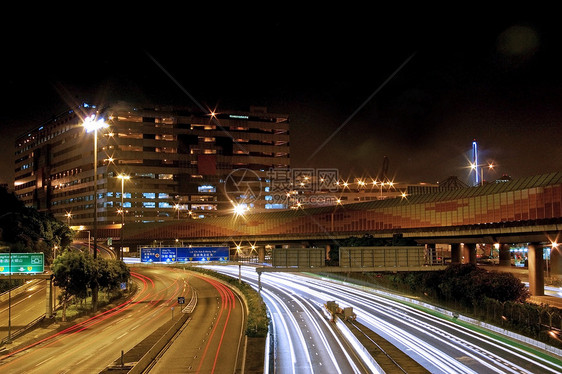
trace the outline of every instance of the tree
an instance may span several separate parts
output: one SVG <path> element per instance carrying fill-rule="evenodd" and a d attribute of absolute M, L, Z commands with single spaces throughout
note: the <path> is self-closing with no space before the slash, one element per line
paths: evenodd
<path fill-rule="evenodd" d="M 523 302 L 528 298 L 529 294 L 524 284 L 516 277 L 512 273 L 496 272 L 490 272 L 473 264 L 452 264 L 442 273 L 441 280 L 437 285 L 444 299 L 451 301 L 455 300 L 467 306 L 471 306 L 481 301 L 485 298 L 489 298 L 497 300 L 501 302 L 510 301 L 516 301 Z"/>
<path fill-rule="evenodd" d="M 87 297 L 89 289 L 96 287 L 104 290 L 108 292 L 118 289 L 121 283 L 129 281 L 130 275 L 130 270 L 124 262 L 118 260 L 99 258 L 94 259 L 92 255 L 79 251 L 72 251 L 66 250 L 56 258 L 53 264 L 54 284 L 62 289 L 63 321 L 66 321 L 66 310 L 68 302 L 74 297 L 83 299 Z M 97 305 L 92 305 L 95 312 Z"/>
<path fill-rule="evenodd" d="M 123 261 L 112 259 L 96 258 L 97 278 L 97 283 L 99 288 L 108 292 L 119 289 L 120 284 L 128 281 L 130 277 L 130 270 Z"/>
<path fill-rule="evenodd" d="M 52 248 L 56 246 L 62 249 L 68 248 L 72 242 L 74 234 L 72 230 L 65 224 L 57 219 L 51 214 L 39 212 L 35 209 L 26 207 L 13 193 L 8 193 L 5 188 L 0 187 L 0 219 L 0 240 L 4 242 L 11 247 L 13 252 L 43 252 L 48 260 L 52 257 Z"/>
<path fill-rule="evenodd" d="M 530 296 L 529 292 L 526 286 L 515 276 L 511 273 L 501 272 L 493 272 L 486 272 L 483 278 L 484 288 L 483 293 L 486 297 L 494 299 L 500 302 L 510 301 L 523 302 Z"/>
<path fill-rule="evenodd" d="M 95 266 L 91 255 L 78 251 L 65 251 L 55 259 L 53 266 L 54 284 L 62 289 L 62 299 L 63 311 L 62 322 L 66 321 L 66 310 L 68 303 L 72 297 L 86 298 L 91 281 Z"/>

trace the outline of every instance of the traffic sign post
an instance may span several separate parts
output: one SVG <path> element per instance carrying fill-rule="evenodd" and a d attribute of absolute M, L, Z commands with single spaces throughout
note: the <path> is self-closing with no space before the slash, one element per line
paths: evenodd
<path fill-rule="evenodd" d="M 0 253 L 0 274 L 29 274 L 44 273 L 44 253 Z"/>

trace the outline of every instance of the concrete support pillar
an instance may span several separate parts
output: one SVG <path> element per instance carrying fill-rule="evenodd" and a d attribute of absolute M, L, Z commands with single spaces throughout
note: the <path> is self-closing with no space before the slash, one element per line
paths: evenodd
<path fill-rule="evenodd" d="M 544 270 L 543 247 L 538 243 L 531 243 L 528 247 L 528 265 L 529 287 L 530 294 L 534 296 L 544 296 Z"/>
<path fill-rule="evenodd" d="M 562 255 L 561 251 L 562 249 L 559 245 L 559 247 L 555 247 L 551 249 L 550 258 L 550 275 L 553 277 L 561 278 L 562 276 Z"/>
<path fill-rule="evenodd" d="M 46 295 L 46 318 L 51 318 L 53 314 L 53 297 L 52 293 L 53 289 L 53 284 L 52 279 L 48 279 L 50 280 L 47 280 Z"/>
<path fill-rule="evenodd" d="M 508 244 L 501 244 L 499 248 L 499 266 L 503 266 L 510 267 L 511 265 L 511 257 L 510 248 Z"/>
<path fill-rule="evenodd" d="M 265 261 L 265 247 L 258 247 L 258 262 L 260 263 L 264 263 Z"/>
<path fill-rule="evenodd" d="M 462 260 L 460 245 L 459 243 L 454 243 L 452 244 L 451 245 L 451 263 L 454 264 L 459 264 L 463 261 Z"/>
<path fill-rule="evenodd" d="M 468 263 L 476 265 L 476 244 L 474 243 L 464 243 L 463 250 L 463 256 L 464 258 L 463 263 Z"/>

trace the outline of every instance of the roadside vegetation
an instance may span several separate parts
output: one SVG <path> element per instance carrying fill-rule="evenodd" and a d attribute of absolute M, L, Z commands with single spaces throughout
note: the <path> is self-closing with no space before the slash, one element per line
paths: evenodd
<path fill-rule="evenodd" d="M 62 307 L 62 321 L 66 322 L 66 310 L 69 303 L 72 299 L 83 301 L 91 295 L 91 290 L 94 288 L 98 289 L 107 294 L 108 298 L 121 296 L 121 283 L 128 283 L 130 276 L 129 268 L 120 260 L 98 258 L 94 259 L 92 255 L 79 251 L 65 251 L 55 259 L 52 269 L 54 277 L 54 284 L 62 289 L 62 294 L 59 296 Z"/>
<path fill-rule="evenodd" d="M 62 293 L 59 297 L 63 308 L 63 321 L 66 320 L 66 309 L 70 301 L 84 305 L 84 301 L 92 295 L 92 289 L 100 289 L 110 298 L 120 296 L 119 286 L 124 282 L 128 282 L 130 275 L 129 270 L 125 264 L 118 260 L 111 260 L 100 258 L 94 259 L 92 255 L 70 248 L 75 234 L 67 225 L 50 214 L 46 214 L 25 206 L 13 193 L 8 193 L 5 187 L 0 187 L 0 252 L 9 253 L 44 253 L 45 265 L 50 265 L 54 275 L 54 284 L 62 289 Z M 10 280 L 2 279 L 0 283 L 0 293 L 23 284 L 23 280 Z M 93 303 L 91 307 L 95 310 L 98 306 Z"/>
<path fill-rule="evenodd" d="M 69 248 L 72 243 L 74 233 L 67 225 L 50 214 L 40 212 L 33 208 L 28 208 L 12 193 L 8 193 L 5 187 L 0 187 L 0 251 L 6 253 L 11 250 L 14 253 L 26 253 L 43 252 L 46 264 L 50 264 L 53 259 L 54 251 L 60 251 Z"/>
<path fill-rule="evenodd" d="M 502 328 L 540 341 L 555 347 L 562 348 L 562 310 L 551 306 L 529 302 L 529 292 L 525 285 L 512 273 L 487 270 L 472 264 L 452 264 L 444 270 L 434 271 L 384 273 L 371 272 L 343 274 L 339 276 L 348 280 L 352 278 L 357 282 L 397 292 L 420 299 L 426 302 Z M 370 246 L 377 245 L 372 238 L 352 238 L 342 241 L 341 246 Z M 393 245 L 390 240 L 382 245 Z"/>

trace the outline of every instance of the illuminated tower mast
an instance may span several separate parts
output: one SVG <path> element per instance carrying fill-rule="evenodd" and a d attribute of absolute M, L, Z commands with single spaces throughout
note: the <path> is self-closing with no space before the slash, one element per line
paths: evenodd
<path fill-rule="evenodd" d="M 477 143 L 475 139 L 474 139 L 472 144 L 473 162 L 475 174 L 475 186 L 477 186 L 480 184 L 479 181 L 478 162 L 478 154 Z"/>

